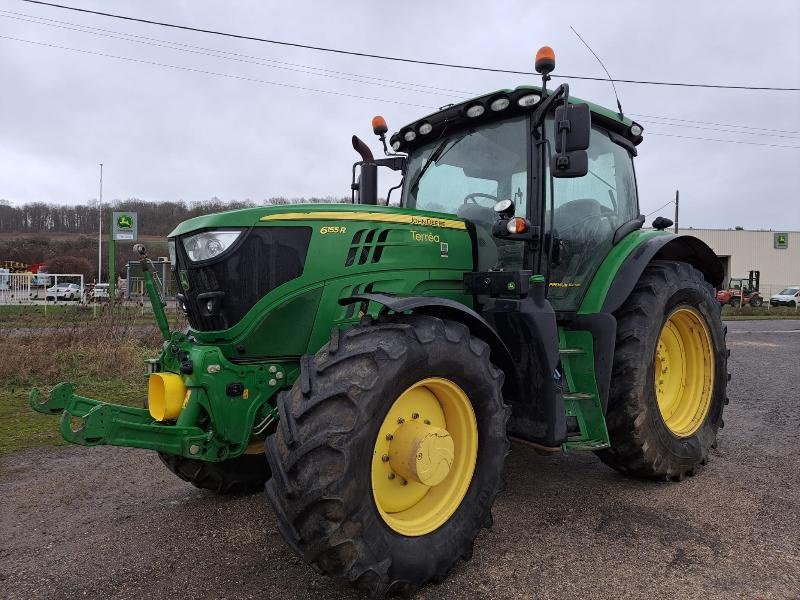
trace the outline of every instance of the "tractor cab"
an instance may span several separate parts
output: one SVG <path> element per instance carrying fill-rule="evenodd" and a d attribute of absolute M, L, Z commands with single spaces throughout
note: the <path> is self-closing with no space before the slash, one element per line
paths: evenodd
<path fill-rule="evenodd" d="M 555 158 L 556 116 L 535 110 L 542 101 L 542 88 L 523 87 L 512 90 L 504 90 L 449 108 L 407 126 L 393 138 L 393 146 L 408 153 L 401 202 L 403 207 L 455 214 L 474 225 L 478 271 L 549 270 L 549 298 L 556 310 L 575 310 L 597 268 L 618 237 L 641 225 L 632 159 L 640 137 L 630 135 L 630 126 L 593 115 L 595 124 L 586 123 L 586 171 L 550 178 L 551 166 Z M 508 223 L 520 230 L 509 231 Z M 497 225 L 505 220 L 505 229 Z"/>
<path fill-rule="evenodd" d="M 361 150 L 362 181 L 354 182 L 354 188 L 365 193 L 364 182 L 376 186 L 376 176 L 364 166 L 385 165 L 403 172 L 401 207 L 454 215 L 468 221 L 476 250 L 475 271 L 491 273 L 525 270 L 546 275 L 549 300 L 557 311 L 576 311 L 603 259 L 621 238 L 644 224 L 639 212 L 633 158 L 642 139 L 642 127 L 618 113 L 570 97 L 566 83 L 549 92 L 546 86 L 555 61 L 547 46 L 537 56 L 536 69 L 543 74 L 542 86 L 500 90 L 443 108 L 401 128 L 390 139 L 391 151 L 386 146 L 384 135 L 388 128 L 380 116 L 372 122 L 389 158 L 376 160 Z M 377 194 L 367 194 L 368 202 L 377 202 Z"/>

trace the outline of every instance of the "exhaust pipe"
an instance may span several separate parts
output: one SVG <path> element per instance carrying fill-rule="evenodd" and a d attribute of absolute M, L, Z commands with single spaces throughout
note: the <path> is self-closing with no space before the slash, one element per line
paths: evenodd
<path fill-rule="evenodd" d="M 362 204 L 377 205 L 377 187 L 378 183 L 377 172 L 377 166 L 374 161 L 374 156 L 368 145 L 355 135 L 351 138 L 353 147 L 360 156 L 362 160 L 360 164 L 361 167 L 359 179 L 351 185 L 352 189 L 357 195 L 356 202 Z"/>

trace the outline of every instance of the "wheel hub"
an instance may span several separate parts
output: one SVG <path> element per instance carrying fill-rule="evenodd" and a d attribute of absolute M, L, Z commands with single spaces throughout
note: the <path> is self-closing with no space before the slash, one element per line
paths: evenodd
<path fill-rule="evenodd" d="M 449 432 L 445 429 L 422 423 L 418 419 L 403 423 L 395 432 L 389 446 L 389 463 L 393 471 L 408 481 L 413 481 L 429 487 L 437 485 L 443 481 L 449 473 L 454 459 L 454 444 Z"/>
<path fill-rule="evenodd" d="M 671 433 L 678 437 L 689 437 L 701 427 L 709 411 L 713 392 L 714 362 L 710 332 L 704 318 L 696 309 L 684 306 L 672 312 L 664 324 L 656 346 L 653 367 L 654 384 L 659 411 L 664 422 Z"/>
<path fill-rule="evenodd" d="M 456 383 L 443 378 L 428 378 L 418 382 L 401 393 L 388 410 L 377 433 L 371 465 L 372 492 L 376 507 L 385 523 L 395 531 L 406 536 L 419 536 L 432 532 L 449 519 L 458 508 L 469 487 L 476 464 L 478 447 L 478 432 L 476 419 L 469 397 Z"/>

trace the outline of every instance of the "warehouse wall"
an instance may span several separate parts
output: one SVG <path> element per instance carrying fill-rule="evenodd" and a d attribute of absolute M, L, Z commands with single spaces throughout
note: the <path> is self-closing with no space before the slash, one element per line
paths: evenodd
<path fill-rule="evenodd" d="M 728 277 L 747 277 L 749 270 L 759 270 L 761 274 L 761 290 L 763 295 L 773 294 L 790 284 L 800 284 L 800 231 L 788 231 L 788 249 L 774 249 L 774 231 L 695 229 L 680 229 L 679 233 L 695 236 L 707 243 L 723 261 L 726 268 L 726 284 Z"/>

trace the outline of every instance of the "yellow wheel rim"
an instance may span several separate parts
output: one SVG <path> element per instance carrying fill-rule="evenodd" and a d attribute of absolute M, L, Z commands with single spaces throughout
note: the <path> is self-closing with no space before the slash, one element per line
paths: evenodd
<path fill-rule="evenodd" d="M 387 525 L 397 532 L 407 536 L 421 536 L 436 530 L 450 518 L 460 505 L 470 485 L 476 464 L 478 445 L 478 433 L 475 415 L 467 394 L 454 382 L 441 378 L 428 378 L 420 381 L 405 390 L 395 401 L 384 418 L 376 439 L 371 468 L 373 498 L 381 516 Z"/>
<path fill-rule="evenodd" d="M 709 411 L 713 394 L 714 362 L 710 332 L 705 320 L 699 312 L 693 308 L 681 307 L 670 314 L 660 333 L 654 359 L 654 382 L 657 400 L 662 419 L 670 431 L 677 437 L 688 437 L 695 433 L 704 422 Z"/>

